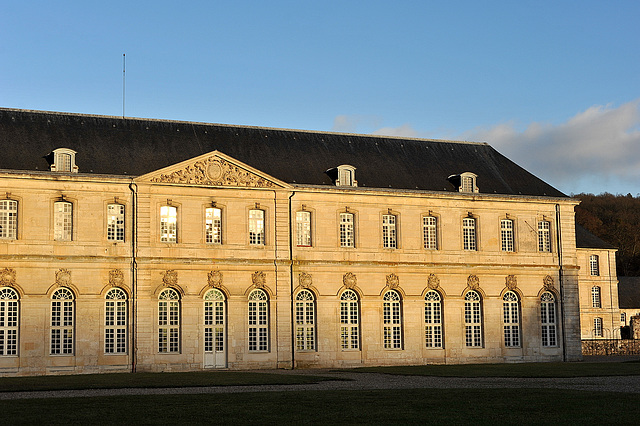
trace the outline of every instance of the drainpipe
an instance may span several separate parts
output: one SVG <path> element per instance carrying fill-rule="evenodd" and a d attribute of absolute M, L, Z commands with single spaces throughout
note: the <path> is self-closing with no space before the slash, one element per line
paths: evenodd
<path fill-rule="evenodd" d="M 131 355 L 131 372 L 135 374 L 137 365 L 137 258 L 137 193 L 138 189 L 136 184 L 133 181 L 128 185 L 131 192 L 132 204 L 131 244 L 131 272 L 132 294 L 132 316 Z"/>
<path fill-rule="evenodd" d="M 610 300 L 610 306 L 612 321 L 611 334 L 611 338 L 617 339 L 621 337 L 617 334 L 615 325 L 616 321 L 613 302 L 612 281 L 610 257 L 610 252 L 608 249 L 607 254 L 607 259 L 609 284 Z"/>
<path fill-rule="evenodd" d="M 566 328 L 564 298 L 563 264 L 562 245 L 560 215 L 560 208 L 559 204 L 555 204 L 556 216 L 556 228 L 558 260 L 559 287 L 560 297 L 562 325 L 563 357 L 563 361 L 567 362 L 566 335 Z"/>
<path fill-rule="evenodd" d="M 293 295 L 294 287 L 293 252 L 293 232 L 292 209 L 292 199 L 296 191 L 292 191 L 289 197 L 288 203 L 289 225 L 289 253 L 290 275 L 290 298 L 291 320 L 291 369 L 295 369 L 295 346 L 296 342 L 295 329 L 295 315 Z"/>

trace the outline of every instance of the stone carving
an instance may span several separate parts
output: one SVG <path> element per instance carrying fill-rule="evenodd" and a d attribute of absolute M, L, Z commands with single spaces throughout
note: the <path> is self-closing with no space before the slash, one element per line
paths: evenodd
<path fill-rule="evenodd" d="M 510 290 L 514 290 L 517 286 L 517 279 L 515 275 L 508 275 L 505 280 L 506 282 L 506 287 Z"/>
<path fill-rule="evenodd" d="M 124 275 L 122 271 L 117 269 L 114 269 L 109 271 L 109 285 L 116 287 L 122 287 L 124 284 Z"/>
<path fill-rule="evenodd" d="M 429 275 L 427 281 L 428 288 L 434 290 L 438 288 L 440 284 L 440 282 L 439 278 L 433 273 Z"/>
<path fill-rule="evenodd" d="M 475 275 L 469 275 L 467 282 L 468 286 L 470 289 L 475 290 L 479 288 L 479 278 Z"/>
<path fill-rule="evenodd" d="M 208 285 L 211 287 L 219 287 L 222 285 L 223 277 L 223 273 L 218 270 L 213 271 L 213 270 L 209 272 L 208 273 Z"/>
<path fill-rule="evenodd" d="M 388 287 L 393 289 L 398 287 L 399 285 L 399 277 L 394 273 L 392 273 L 386 276 L 386 283 Z"/>
<path fill-rule="evenodd" d="M 16 282 L 16 272 L 14 269 L 10 268 L 5 268 L 1 270 L 0 271 L 0 285 L 5 286 L 15 286 Z"/>
<path fill-rule="evenodd" d="M 165 286 L 176 286 L 178 283 L 178 275 L 177 271 L 173 270 L 167 270 L 161 273 L 163 276 L 162 280 Z"/>
<path fill-rule="evenodd" d="M 71 283 L 71 273 L 72 272 L 67 269 L 60 269 L 54 274 L 56 275 L 55 282 L 58 286 L 69 286 Z"/>
<path fill-rule="evenodd" d="M 264 272 L 262 271 L 257 271 L 252 274 L 252 282 L 255 287 L 260 288 L 265 288 L 266 286 L 266 276 Z"/>
<path fill-rule="evenodd" d="M 350 272 L 347 273 L 343 275 L 343 283 L 345 287 L 351 289 L 355 288 L 357 284 L 357 280 L 356 275 Z"/>
<path fill-rule="evenodd" d="M 198 161 L 182 169 L 169 174 L 162 174 L 158 177 L 152 178 L 151 182 L 191 184 L 214 186 L 260 187 L 275 187 L 274 183 L 216 156 L 211 156 L 203 160 Z"/>
<path fill-rule="evenodd" d="M 306 273 L 300 273 L 299 276 L 299 282 L 300 286 L 307 289 L 311 287 L 312 285 L 312 277 L 310 274 Z"/>
<path fill-rule="evenodd" d="M 546 275 L 543 280 L 543 285 L 545 289 L 549 290 L 554 288 L 554 279 L 550 275 Z"/>

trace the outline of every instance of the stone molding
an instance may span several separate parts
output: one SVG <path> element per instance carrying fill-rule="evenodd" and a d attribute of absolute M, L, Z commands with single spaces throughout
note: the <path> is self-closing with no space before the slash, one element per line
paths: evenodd
<path fill-rule="evenodd" d="M 266 274 L 262 271 L 257 271 L 252 274 L 252 283 L 255 288 L 265 289 L 266 287 Z"/>
<path fill-rule="evenodd" d="M 299 284 L 301 288 L 307 289 L 311 288 L 313 284 L 312 281 L 312 276 L 309 274 L 304 272 L 299 274 Z"/>
<path fill-rule="evenodd" d="M 506 287 L 510 290 L 515 290 L 517 287 L 517 279 L 515 275 L 507 275 L 505 279 Z"/>
<path fill-rule="evenodd" d="M 472 290 L 477 290 L 480 288 L 479 279 L 477 276 L 472 274 L 468 276 L 467 283 L 468 288 Z"/>
<path fill-rule="evenodd" d="M 5 268 L 1 270 L 0 271 L 0 286 L 9 286 L 14 287 L 16 284 L 16 273 L 15 269 L 9 268 Z"/>
<path fill-rule="evenodd" d="M 350 272 L 347 273 L 343 275 L 343 283 L 346 288 L 350 289 L 354 289 L 357 285 L 357 279 L 356 275 Z"/>
<path fill-rule="evenodd" d="M 72 285 L 71 275 L 71 271 L 67 269 L 62 268 L 55 272 L 55 284 L 58 286 L 67 287 Z"/>
<path fill-rule="evenodd" d="M 388 288 L 393 289 L 397 289 L 399 286 L 399 277 L 394 273 L 392 273 L 386 276 L 386 284 Z"/>
<path fill-rule="evenodd" d="M 217 270 L 213 270 L 208 272 L 208 283 L 209 287 L 214 288 L 218 288 L 222 287 L 223 279 L 223 275 L 221 271 Z"/>
<path fill-rule="evenodd" d="M 550 275 L 546 275 L 543 280 L 543 288 L 546 290 L 550 290 L 554 289 L 554 279 Z"/>
<path fill-rule="evenodd" d="M 440 281 L 436 274 L 430 273 L 427 279 L 427 285 L 429 289 L 434 290 L 438 289 L 440 286 Z"/>
<path fill-rule="evenodd" d="M 114 269 L 109 271 L 109 277 L 108 282 L 110 286 L 115 287 L 124 287 L 124 274 L 122 270 L 116 269 Z"/>
<path fill-rule="evenodd" d="M 163 277 L 162 280 L 164 285 L 168 287 L 173 287 L 178 286 L 178 275 L 177 271 L 173 270 L 167 270 L 163 272 L 161 272 L 161 273 Z"/>

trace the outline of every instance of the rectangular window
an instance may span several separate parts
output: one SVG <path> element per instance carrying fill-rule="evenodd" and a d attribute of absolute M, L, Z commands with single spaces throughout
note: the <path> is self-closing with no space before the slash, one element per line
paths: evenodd
<path fill-rule="evenodd" d="M 514 234 L 513 221 L 508 219 L 504 219 L 506 220 L 501 220 L 501 247 L 502 251 L 509 252 L 514 252 Z"/>
<path fill-rule="evenodd" d="M 258 301 L 249 301 L 249 351 L 267 351 L 268 349 L 267 302 L 262 300 Z"/>
<path fill-rule="evenodd" d="M 590 264 L 590 275 L 593 276 L 598 276 L 600 275 L 599 270 L 599 256 L 597 255 L 591 255 L 589 260 Z"/>
<path fill-rule="evenodd" d="M 16 239 L 17 233 L 17 202 L 12 200 L 2 200 L 0 203 L 0 238 L 5 239 Z"/>
<path fill-rule="evenodd" d="M 541 304 L 541 314 L 542 336 L 542 345 L 546 347 L 557 346 L 556 327 L 556 323 L 555 302 L 552 296 L 547 295 Z"/>
<path fill-rule="evenodd" d="M 249 245 L 265 245 L 264 210 L 258 210 L 254 209 L 249 211 Z"/>
<path fill-rule="evenodd" d="M 538 221 L 538 250 L 541 252 L 551 252 L 550 227 L 550 221 Z"/>
<path fill-rule="evenodd" d="M 105 305 L 105 353 L 126 353 L 126 300 L 106 300 Z"/>
<path fill-rule="evenodd" d="M 69 300 L 52 300 L 51 321 L 51 354 L 73 354 L 73 301 Z"/>
<path fill-rule="evenodd" d="M 473 218 L 463 218 L 463 250 L 475 251 L 477 250 L 476 237 L 476 220 Z"/>
<path fill-rule="evenodd" d="M 172 206 L 162 206 L 160 210 L 160 226 L 161 242 L 176 243 L 177 241 L 177 208 Z"/>
<path fill-rule="evenodd" d="M 213 208 L 206 208 L 205 213 L 205 240 L 207 244 L 222 244 L 222 224 L 221 209 L 212 207 Z"/>
<path fill-rule="evenodd" d="M 120 204 L 109 204 L 107 207 L 107 238 L 109 241 L 124 242 L 125 238 L 125 230 L 124 226 L 125 212 L 125 206 Z"/>
<path fill-rule="evenodd" d="M 61 201 L 54 203 L 54 240 L 59 241 L 72 241 L 73 208 L 72 203 Z"/>
<path fill-rule="evenodd" d="M 423 219 L 423 245 L 425 249 L 436 250 L 437 248 L 437 221 L 435 217 L 429 216 L 425 216 Z"/>
<path fill-rule="evenodd" d="M 340 247 L 355 247 L 354 230 L 354 215 L 351 213 L 340 213 Z"/>
<path fill-rule="evenodd" d="M 297 211 L 296 214 L 296 230 L 297 246 L 308 247 L 312 246 L 311 233 L 311 213 L 304 211 Z"/>
<path fill-rule="evenodd" d="M 593 329 L 593 333 L 594 337 L 603 337 L 603 329 L 602 318 L 596 317 L 598 318 L 594 318 L 593 324 L 594 328 Z"/>
<path fill-rule="evenodd" d="M 592 287 L 592 307 L 595 308 L 601 308 L 601 294 L 600 287 L 596 286 Z"/>
<path fill-rule="evenodd" d="M 383 242 L 383 248 L 397 248 L 396 218 L 396 215 L 383 215 L 382 220 Z"/>

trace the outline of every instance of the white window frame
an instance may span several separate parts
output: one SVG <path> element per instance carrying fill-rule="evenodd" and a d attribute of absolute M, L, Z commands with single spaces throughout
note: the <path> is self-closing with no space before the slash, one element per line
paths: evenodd
<path fill-rule="evenodd" d="M 542 347 L 557 347 L 557 320 L 556 315 L 557 307 L 555 297 L 551 292 L 544 292 L 541 296 L 540 302 L 541 304 L 541 329 Z"/>
<path fill-rule="evenodd" d="M 468 251 L 477 251 L 477 222 L 476 218 L 470 217 L 464 217 L 463 220 L 463 250 Z"/>
<path fill-rule="evenodd" d="M 107 204 L 107 241 L 124 242 L 125 240 L 125 207 L 123 204 L 115 203 Z"/>
<path fill-rule="evenodd" d="M 464 314 L 465 320 L 465 347 L 478 348 L 483 347 L 483 324 L 482 301 L 481 295 L 477 292 L 472 290 L 466 293 L 464 300 L 465 300 L 465 310 Z"/>
<path fill-rule="evenodd" d="M 479 192 L 476 183 L 477 175 L 473 173 L 469 172 L 465 172 L 460 174 L 460 183 L 459 192 L 468 193 L 475 193 Z"/>
<path fill-rule="evenodd" d="M 392 249 L 397 249 L 397 216 L 393 214 L 383 214 L 382 217 L 382 236 L 383 248 Z"/>
<path fill-rule="evenodd" d="M 538 251 L 547 253 L 551 252 L 551 226 L 549 221 L 543 220 L 538 222 Z"/>
<path fill-rule="evenodd" d="M 19 326 L 20 316 L 19 295 L 17 291 L 10 287 L 0 287 L 0 357 L 14 356 L 18 356 L 19 340 Z"/>
<path fill-rule="evenodd" d="M 355 178 L 355 173 L 356 167 L 349 165 L 341 165 L 337 167 L 338 177 L 336 181 L 336 186 L 348 186 L 357 187 L 357 181 Z"/>
<path fill-rule="evenodd" d="M 249 245 L 256 246 L 265 246 L 265 211 L 261 209 L 250 209 L 248 216 L 249 224 L 248 222 L 249 234 Z"/>
<path fill-rule="evenodd" d="M 76 151 L 72 150 L 68 148 L 59 148 L 52 151 L 53 158 L 53 162 L 50 166 L 51 171 L 73 173 L 78 173 L 79 169 L 75 161 Z"/>
<path fill-rule="evenodd" d="M 596 337 L 603 337 L 603 321 L 601 317 L 597 317 L 593 319 L 593 336 Z"/>
<path fill-rule="evenodd" d="M 422 220 L 423 232 L 423 248 L 429 250 L 438 250 L 437 237 L 437 226 L 438 222 L 436 216 L 423 216 Z"/>
<path fill-rule="evenodd" d="M 341 348 L 343 351 L 356 350 L 360 350 L 360 314 L 359 316 L 360 303 L 358 295 L 354 290 L 348 289 L 343 292 L 340 297 L 340 336 Z"/>
<path fill-rule="evenodd" d="M 75 321 L 75 297 L 72 291 L 64 286 L 55 290 L 52 295 L 51 305 L 50 350 L 50 355 L 74 355 L 75 337 L 74 329 Z"/>
<path fill-rule="evenodd" d="M 54 241 L 73 241 L 73 203 L 66 201 L 54 201 Z"/>
<path fill-rule="evenodd" d="M 503 219 L 500 221 L 501 235 L 501 251 L 506 252 L 513 252 L 515 251 L 514 225 L 514 221 L 510 219 Z"/>
<path fill-rule="evenodd" d="M 204 352 L 208 353 L 219 352 L 224 352 L 226 349 L 226 299 L 224 293 L 220 290 L 214 288 L 206 292 L 204 298 L 204 316 L 203 320 L 204 328 Z"/>
<path fill-rule="evenodd" d="M 521 343 L 520 314 L 520 303 L 518 295 L 512 291 L 507 291 L 503 297 L 503 326 L 505 347 L 520 347 Z"/>
<path fill-rule="evenodd" d="M 402 349 L 402 306 L 400 294 L 394 290 L 388 290 L 383 297 L 383 345 L 384 349 L 389 349 L 398 350 Z"/>
<path fill-rule="evenodd" d="M 158 353 L 163 354 L 175 354 L 180 353 L 181 347 L 181 300 L 180 295 L 174 288 L 166 288 L 158 295 L 158 338 L 157 343 Z"/>
<path fill-rule="evenodd" d="M 425 295 L 424 316 L 425 338 L 425 348 L 443 348 L 443 326 L 442 322 L 443 318 L 442 305 L 442 297 L 436 290 L 429 290 Z"/>
<path fill-rule="evenodd" d="M 590 275 L 593 276 L 600 276 L 599 261 L 599 256 L 597 255 L 590 255 L 589 261 L 590 271 Z"/>
<path fill-rule="evenodd" d="M 601 288 L 598 286 L 594 286 L 591 288 L 592 302 L 592 308 L 601 308 L 602 306 L 601 293 Z"/>
<path fill-rule="evenodd" d="M 177 243 L 178 239 L 178 210 L 176 206 L 166 205 L 160 206 L 160 241 L 167 243 Z"/>
<path fill-rule="evenodd" d="M 17 239 L 18 205 L 17 201 L 8 199 L 0 200 L 0 239 L 4 239 L 13 240 Z"/>
<path fill-rule="evenodd" d="M 222 244 L 222 209 L 217 207 L 207 207 L 205 210 L 205 243 L 210 244 L 218 245 Z"/>
<path fill-rule="evenodd" d="M 340 246 L 343 247 L 351 248 L 355 247 L 355 214 L 348 212 L 341 212 L 339 216 L 340 222 L 339 230 Z"/>
<path fill-rule="evenodd" d="M 295 304 L 296 347 L 296 351 L 316 351 L 316 319 L 315 298 L 312 292 L 305 288 L 296 295 Z"/>
<path fill-rule="evenodd" d="M 248 350 L 251 352 L 269 352 L 269 299 L 267 294 L 264 290 L 256 289 L 250 293 L 248 300 Z"/>
<path fill-rule="evenodd" d="M 298 247 L 312 247 L 311 217 L 311 212 L 306 211 L 296 211 L 296 242 Z"/>
<path fill-rule="evenodd" d="M 109 290 L 105 295 L 104 348 L 105 354 L 126 354 L 128 345 L 128 335 L 127 331 L 128 323 L 128 298 L 126 293 L 123 289 L 115 287 Z"/>

